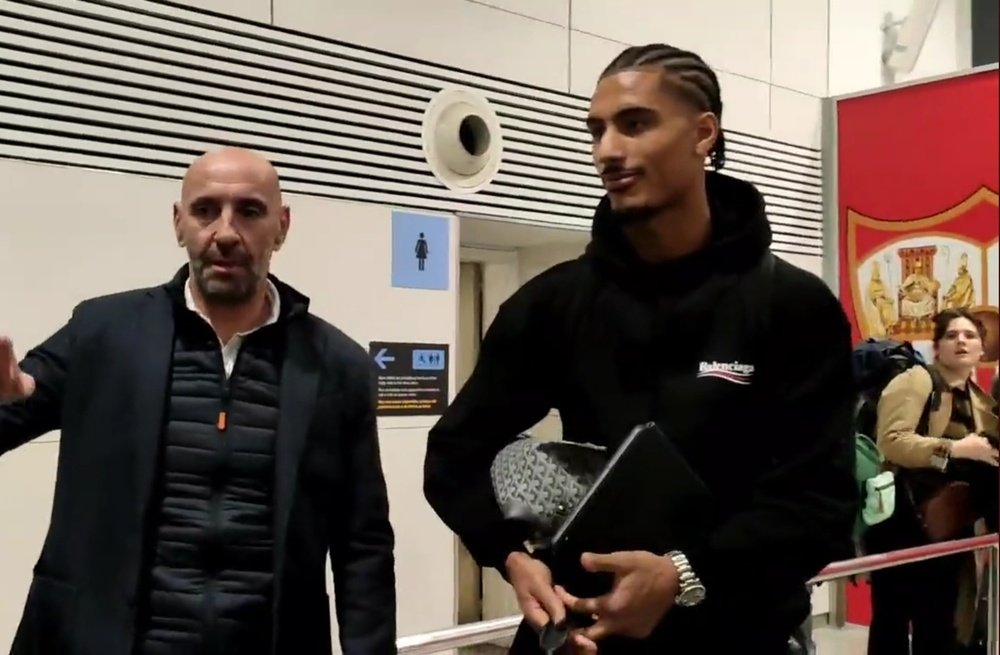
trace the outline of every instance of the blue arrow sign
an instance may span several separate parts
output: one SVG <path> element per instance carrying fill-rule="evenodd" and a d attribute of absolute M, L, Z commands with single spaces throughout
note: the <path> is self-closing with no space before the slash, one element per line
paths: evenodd
<path fill-rule="evenodd" d="M 388 355 L 388 348 L 383 348 L 375 355 L 374 360 L 380 369 L 384 370 L 387 368 L 387 364 L 396 361 L 395 357 Z"/>

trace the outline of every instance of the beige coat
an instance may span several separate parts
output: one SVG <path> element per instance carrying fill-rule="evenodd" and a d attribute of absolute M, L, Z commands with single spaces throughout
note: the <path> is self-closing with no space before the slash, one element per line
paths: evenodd
<path fill-rule="evenodd" d="M 932 455 L 946 453 L 951 440 L 944 435 L 951 417 L 953 397 L 949 389 L 941 390 L 940 408 L 929 413 L 927 435 L 915 432 L 933 388 L 933 381 L 926 368 L 915 366 L 894 378 L 883 391 L 878 405 L 876 429 L 878 446 L 890 467 L 907 468 L 932 468 Z M 969 557 L 960 580 L 956 622 L 959 640 L 967 644 L 971 639 L 974 628 L 978 581 L 976 558 Z M 997 435 L 998 423 L 995 401 L 970 379 L 972 412 L 977 433 Z"/>
<path fill-rule="evenodd" d="M 930 413 L 927 434 L 921 435 L 915 432 L 927 401 L 933 388 L 932 378 L 925 368 L 916 365 L 894 378 L 884 389 L 878 404 L 876 430 L 878 447 L 889 464 L 904 468 L 931 468 L 933 454 L 947 452 L 950 441 L 944 434 L 952 413 L 952 393 L 948 390 L 942 390 L 940 408 Z M 977 433 L 997 435 L 998 427 L 995 401 L 985 392 L 970 380 L 973 415 Z"/>

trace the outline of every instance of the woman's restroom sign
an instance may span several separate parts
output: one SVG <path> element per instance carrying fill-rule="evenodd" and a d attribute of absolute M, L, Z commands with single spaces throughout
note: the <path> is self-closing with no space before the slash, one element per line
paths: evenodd
<path fill-rule="evenodd" d="M 449 290 L 451 263 L 449 218 L 443 216 L 427 215 L 398 211 L 392 211 L 392 286 L 400 288 L 438 290 Z"/>

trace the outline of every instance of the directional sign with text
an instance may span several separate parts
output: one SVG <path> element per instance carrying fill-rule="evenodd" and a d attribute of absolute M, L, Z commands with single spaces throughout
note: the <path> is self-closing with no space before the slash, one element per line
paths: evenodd
<path fill-rule="evenodd" d="M 377 415 L 382 416 L 413 416 L 442 414 L 448 403 L 449 344 L 404 343 L 398 342 L 370 342 L 369 350 L 378 378 Z"/>

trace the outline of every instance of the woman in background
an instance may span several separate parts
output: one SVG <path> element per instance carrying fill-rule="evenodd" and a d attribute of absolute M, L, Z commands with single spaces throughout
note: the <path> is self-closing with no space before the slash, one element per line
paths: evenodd
<path fill-rule="evenodd" d="M 984 518 L 990 531 L 996 531 L 998 514 L 997 473 L 998 458 L 996 402 L 975 383 L 973 374 L 983 355 L 984 325 L 964 309 L 947 309 L 934 317 L 934 364 L 928 367 L 916 366 L 895 377 L 884 390 L 878 406 L 877 427 L 878 446 L 897 477 L 896 504 L 892 518 L 870 529 L 866 536 L 868 552 L 876 553 L 927 544 L 935 540 L 972 536 L 974 518 Z M 957 555 L 882 570 L 871 573 L 872 619 L 869 634 L 868 655 L 910 655 L 910 629 L 912 628 L 912 655 L 945 655 L 964 652 L 958 644 L 971 640 L 974 612 L 965 612 L 956 625 L 960 577 L 972 561 L 971 556 Z M 968 483 L 969 498 L 960 505 L 971 518 L 946 537 L 928 534 L 934 517 L 926 503 L 956 482 Z"/>

